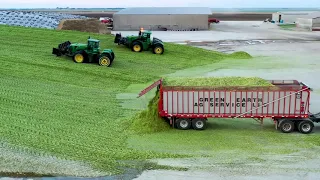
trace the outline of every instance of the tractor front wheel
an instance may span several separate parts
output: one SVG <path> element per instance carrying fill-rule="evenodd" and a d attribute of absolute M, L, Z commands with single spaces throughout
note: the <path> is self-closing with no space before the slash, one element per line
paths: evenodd
<path fill-rule="evenodd" d="M 142 44 L 138 42 L 134 42 L 132 46 L 132 51 L 137 52 L 141 52 L 142 50 Z"/>
<path fill-rule="evenodd" d="M 99 65 L 101 66 L 105 66 L 109 67 L 110 66 L 112 61 L 111 61 L 109 57 L 105 55 L 102 55 L 99 59 Z"/>
<path fill-rule="evenodd" d="M 74 62 L 79 63 L 83 63 L 84 61 L 84 55 L 81 53 L 76 53 L 73 58 Z"/>
<path fill-rule="evenodd" d="M 156 44 L 153 48 L 153 53 L 156 54 L 163 54 L 164 50 L 163 46 L 160 44 Z"/>

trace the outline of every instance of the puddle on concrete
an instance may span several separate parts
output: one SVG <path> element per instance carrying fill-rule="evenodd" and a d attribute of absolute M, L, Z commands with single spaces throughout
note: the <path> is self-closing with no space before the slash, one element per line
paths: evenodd
<path fill-rule="evenodd" d="M 25 147 L 13 145 L 8 142 L 2 137 L 0 140 L 0 177 L 38 177 L 54 177 L 58 175 L 70 174 L 80 176 L 89 176 L 96 177 L 108 175 L 108 173 L 98 171 L 93 168 L 88 164 L 83 162 L 77 161 L 68 160 L 61 158 L 56 157 L 46 154 L 40 152 L 36 152 L 32 149 Z"/>
<path fill-rule="evenodd" d="M 320 158 L 318 154 L 319 148 L 315 148 L 313 149 L 301 149 L 299 152 L 286 155 L 270 154 L 266 153 L 262 154 L 247 155 L 239 153 L 235 156 L 232 156 L 232 161 L 227 162 L 226 157 L 233 155 L 232 151 L 228 152 L 224 155 L 212 158 L 197 158 L 175 159 L 158 159 L 153 161 L 163 165 L 172 165 L 182 167 L 188 167 L 190 170 L 186 172 L 164 171 L 162 170 L 146 171 L 135 180 L 145 180 L 151 177 L 160 177 L 166 179 L 171 179 L 180 176 L 187 180 L 200 179 L 221 179 L 225 180 L 230 179 L 243 179 L 262 180 L 267 179 L 278 180 L 289 179 L 287 180 L 296 179 L 318 179 L 320 164 L 319 165 Z"/>
<path fill-rule="evenodd" d="M 260 39 L 262 40 L 256 39 L 258 40 L 230 40 L 212 41 L 213 42 L 207 41 L 199 41 L 201 42 L 190 41 L 189 40 L 188 45 L 197 46 L 204 46 L 208 47 L 221 46 L 240 46 L 255 45 L 266 44 L 279 43 L 283 44 L 292 43 L 307 43 L 311 41 L 299 40 L 266 40 Z"/>

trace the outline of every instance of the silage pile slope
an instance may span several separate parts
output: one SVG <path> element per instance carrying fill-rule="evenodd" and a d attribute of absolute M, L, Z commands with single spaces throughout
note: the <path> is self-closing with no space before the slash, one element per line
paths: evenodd
<path fill-rule="evenodd" d="M 227 58 L 237 58 L 236 56 L 177 44 L 166 43 L 166 53 L 162 56 L 155 56 L 152 52 L 134 53 L 128 48 L 114 44 L 114 36 L 72 31 L 59 31 L 42 29 L 6 26 L 0 25 L 1 50 L 0 63 L 0 105 L 1 120 L 0 137 L 14 145 L 23 146 L 61 158 L 78 161 L 83 161 L 104 172 L 113 173 L 119 172 L 119 160 L 145 159 L 150 158 L 173 157 L 159 153 L 152 153 L 139 150 L 133 150 L 127 147 L 127 140 L 130 135 L 127 130 L 131 123 L 130 118 L 137 111 L 120 106 L 121 100 L 117 99 L 117 94 L 125 93 L 127 88 L 132 84 L 138 84 L 145 83 L 158 78 L 163 74 L 169 74 L 182 69 L 215 63 Z M 113 49 L 116 55 L 116 59 L 112 66 L 108 68 L 93 64 L 74 63 L 70 57 L 56 57 L 51 54 L 52 48 L 65 41 L 86 43 L 88 36 L 101 40 L 101 49 L 109 48 Z M 17 163 L 29 165 L 27 161 L 21 162 L 9 161 L 13 164 Z M 201 54 L 201 62 L 197 57 Z M 39 168 L 43 167 L 39 162 Z M 70 176 L 75 175 L 70 172 Z"/>
<path fill-rule="evenodd" d="M 209 87 L 228 87 L 235 86 L 250 87 L 254 87 L 259 86 L 265 88 L 272 88 L 274 87 L 270 82 L 260 78 L 256 77 L 194 77 L 190 78 L 184 77 L 169 77 L 163 79 L 163 86 L 186 86 L 197 87 L 195 86 L 202 87 L 200 86 Z M 170 126 L 162 118 L 158 116 L 159 91 L 157 90 L 155 95 L 150 101 L 146 110 L 144 110 L 136 115 L 133 119 L 133 121 L 131 129 L 138 133 L 148 133 L 164 131 L 170 129 Z"/>

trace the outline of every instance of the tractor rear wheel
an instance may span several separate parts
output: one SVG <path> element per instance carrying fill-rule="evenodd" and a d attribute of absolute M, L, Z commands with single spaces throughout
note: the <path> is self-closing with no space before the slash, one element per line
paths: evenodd
<path fill-rule="evenodd" d="M 102 66 L 107 66 L 107 67 L 111 66 L 111 62 L 112 62 L 110 58 L 106 55 L 102 55 L 99 59 L 99 65 Z"/>
<path fill-rule="evenodd" d="M 115 56 L 114 52 L 111 53 L 111 57 L 112 59 L 111 60 L 113 61 L 115 57 Z"/>
<path fill-rule="evenodd" d="M 154 45 L 153 49 L 153 53 L 156 54 L 163 54 L 164 50 L 163 45 L 159 44 L 155 44 L 157 45 Z"/>
<path fill-rule="evenodd" d="M 75 54 L 73 58 L 74 62 L 79 63 L 83 63 L 85 58 L 84 59 L 84 55 L 80 52 L 79 52 Z"/>
<path fill-rule="evenodd" d="M 141 52 L 142 50 L 142 44 L 138 42 L 134 42 L 132 46 L 132 51 L 137 52 Z"/>

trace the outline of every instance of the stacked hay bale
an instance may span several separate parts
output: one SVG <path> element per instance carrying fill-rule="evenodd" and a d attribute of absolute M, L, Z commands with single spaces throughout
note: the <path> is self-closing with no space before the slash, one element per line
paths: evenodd
<path fill-rule="evenodd" d="M 255 87 L 273 89 L 277 89 L 277 87 L 272 84 L 268 81 L 260 78 L 254 77 L 195 77 L 191 78 L 181 77 L 171 77 L 169 78 L 163 78 L 163 86 L 181 86 L 200 87 L 198 88 L 207 87 L 213 87 L 234 88 L 234 86 L 238 86 L 237 90 L 238 89 L 242 89 Z M 159 91 L 157 90 L 155 95 L 150 101 L 148 105 L 147 109 L 139 113 L 133 118 L 133 122 L 131 128 L 133 130 L 137 133 L 144 133 L 157 132 L 166 130 L 170 129 L 169 125 L 162 118 L 158 116 Z"/>

